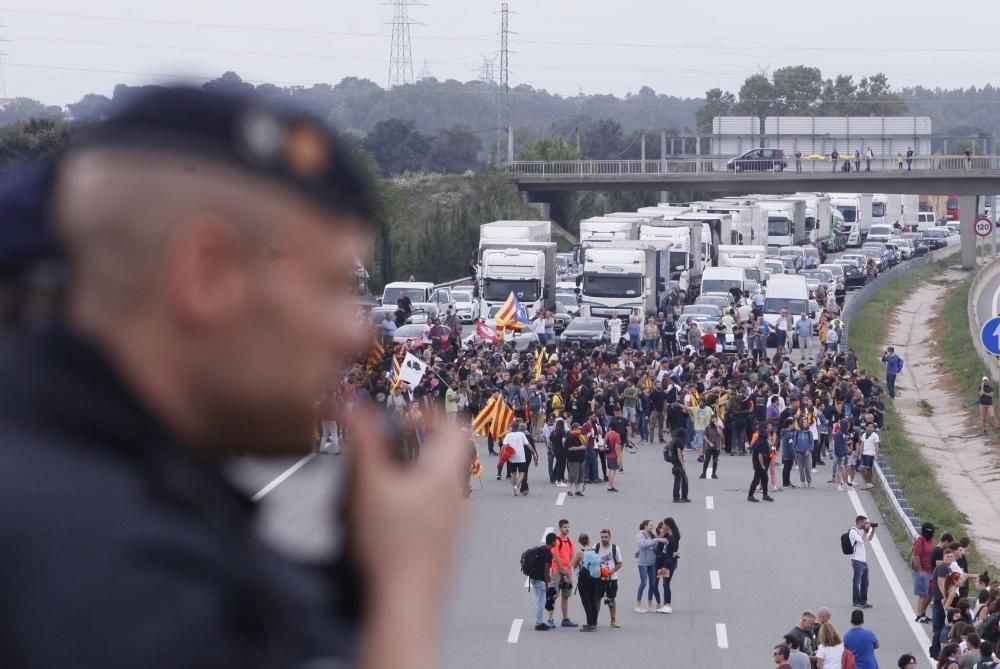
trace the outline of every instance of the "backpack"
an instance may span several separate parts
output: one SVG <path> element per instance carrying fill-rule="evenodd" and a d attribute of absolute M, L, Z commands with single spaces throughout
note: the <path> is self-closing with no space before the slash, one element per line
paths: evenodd
<path fill-rule="evenodd" d="M 843 653 L 841 665 L 842 669 L 856 669 L 856 659 L 852 651 L 846 648 L 845 648 Z"/>
<path fill-rule="evenodd" d="M 854 543 L 851 539 L 849 531 L 842 534 L 840 538 L 842 551 L 843 555 L 853 555 L 854 551 Z"/>
<path fill-rule="evenodd" d="M 538 412 L 541 408 L 541 393 L 536 390 L 531 393 L 529 401 L 529 407 L 532 412 Z"/>
<path fill-rule="evenodd" d="M 545 567 L 551 562 L 552 556 L 550 551 L 547 546 L 534 546 L 524 551 L 521 556 L 520 560 L 521 572 L 530 578 L 534 578 L 540 573 L 544 574 Z"/>
<path fill-rule="evenodd" d="M 580 567 L 581 572 L 585 572 L 593 579 L 601 579 L 601 561 L 596 548 L 584 552 Z"/>

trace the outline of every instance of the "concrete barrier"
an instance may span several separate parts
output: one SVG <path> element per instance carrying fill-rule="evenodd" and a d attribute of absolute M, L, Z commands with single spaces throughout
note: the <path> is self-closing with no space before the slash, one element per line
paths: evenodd
<path fill-rule="evenodd" d="M 983 323 L 980 319 L 976 306 L 986 284 L 1000 274 L 1000 258 L 992 261 L 976 274 L 970 288 L 967 306 L 968 321 L 970 325 L 971 335 L 976 352 L 993 379 L 995 384 L 1000 383 L 1000 360 L 986 350 L 982 343 L 980 335 Z"/>

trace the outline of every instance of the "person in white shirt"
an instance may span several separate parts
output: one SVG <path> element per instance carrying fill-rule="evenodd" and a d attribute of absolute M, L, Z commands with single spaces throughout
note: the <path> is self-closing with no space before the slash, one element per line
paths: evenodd
<path fill-rule="evenodd" d="M 513 496 L 521 495 L 521 483 L 527 473 L 531 458 L 537 466 L 538 458 L 537 453 L 523 432 L 523 424 L 516 420 L 512 427 L 512 431 L 505 436 L 502 443 L 504 447 L 509 446 L 514 449 L 514 453 L 509 460 L 512 472 Z"/>
<path fill-rule="evenodd" d="M 866 482 L 860 487 L 863 489 L 870 489 L 874 487 L 872 481 L 875 461 L 879 454 L 880 440 L 878 433 L 874 432 L 874 425 L 871 421 L 866 424 L 866 431 L 862 438 L 862 450 L 860 463 L 859 467 Z"/>
<path fill-rule="evenodd" d="M 848 534 L 853 550 L 851 560 L 853 572 L 852 588 L 853 606 L 857 608 L 871 608 L 867 601 L 868 593 L 869 578 L 865 544 L 874 538 L 876 526 L 872 525 L 864 515 L 858 515 L 856 519 L 855 526 L 849 530 Z"/>
<path fill-rule="evenodd" d="M 842 669 L 842 660 L 844 652 L 844 645 L 841 637 L 832 623 L 826 622 L 820 625 L 818 636 L 819 645 L 815 653 L 816 663 L 816 669 Z"/>
<path fill-rule="evenodd" d="M 540 311 L 532 322 L 531 326 L 534 333 L 538 339 L 539 344 L 544 347 L 546 343 L 546 329 L 544 313 Z"/>

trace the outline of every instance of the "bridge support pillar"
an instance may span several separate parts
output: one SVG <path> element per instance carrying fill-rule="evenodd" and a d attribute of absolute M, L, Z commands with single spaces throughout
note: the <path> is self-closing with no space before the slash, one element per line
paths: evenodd
<path fill-rule="evenodd" d="M 960 228 L 961 262 L 962 269 L 969 270 L 975 268 L 977 260 L 977 239 L 974 227 L 976 217 L 978 210 L 978 196 L 959 196 Z"/>

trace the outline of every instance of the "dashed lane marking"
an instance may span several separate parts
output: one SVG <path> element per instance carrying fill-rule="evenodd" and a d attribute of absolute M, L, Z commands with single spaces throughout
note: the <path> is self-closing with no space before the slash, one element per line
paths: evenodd
<path fill-rule="evenodd" d="M 721 584 L 719 572 L 716 570 L 710 570 L 709 574 L 710 578 L 711 587 L 713 590 L 717 590 L 721 589 Z"/>
<path fill-rule="evenodd" d="M 707 533 L 707 545 L 710 547 L 714 547 L 717 545 L 716 540 L 716 531 L 708 530 Z"/>
<path fill-rule="evenodd" d="M 712 496 L 706 496 L 705 500 L 705 504 L 706 508 L 710 510 L 714 509 L 714 497 Z"/>
<path fill-rule="evenodd" d="M 717 643 L 719 648 L 726 649 L 729 647 L 726 625 L 723 623 L 716 623 L 716 629 Z"/>
<path fill-rule="evenodd" d="M 287 469 L 252 496 L 252 501 L 256 502 L 274 490 L 316 456 L 316 453 L 311 453 L 298 461 Z"/>
<path fill-rule="evenodd" d="M 513 619 L 507 639 L 507 643 L 517 643 L 523 622 L 523 619 Z"/>
<path fill-rule="evenodd" d="M 563 506 L 566 499 L 566 497 L 567 493 L 565 492 L 560 492 L 557 497 L 555 504 L 558 506 Z"/>

